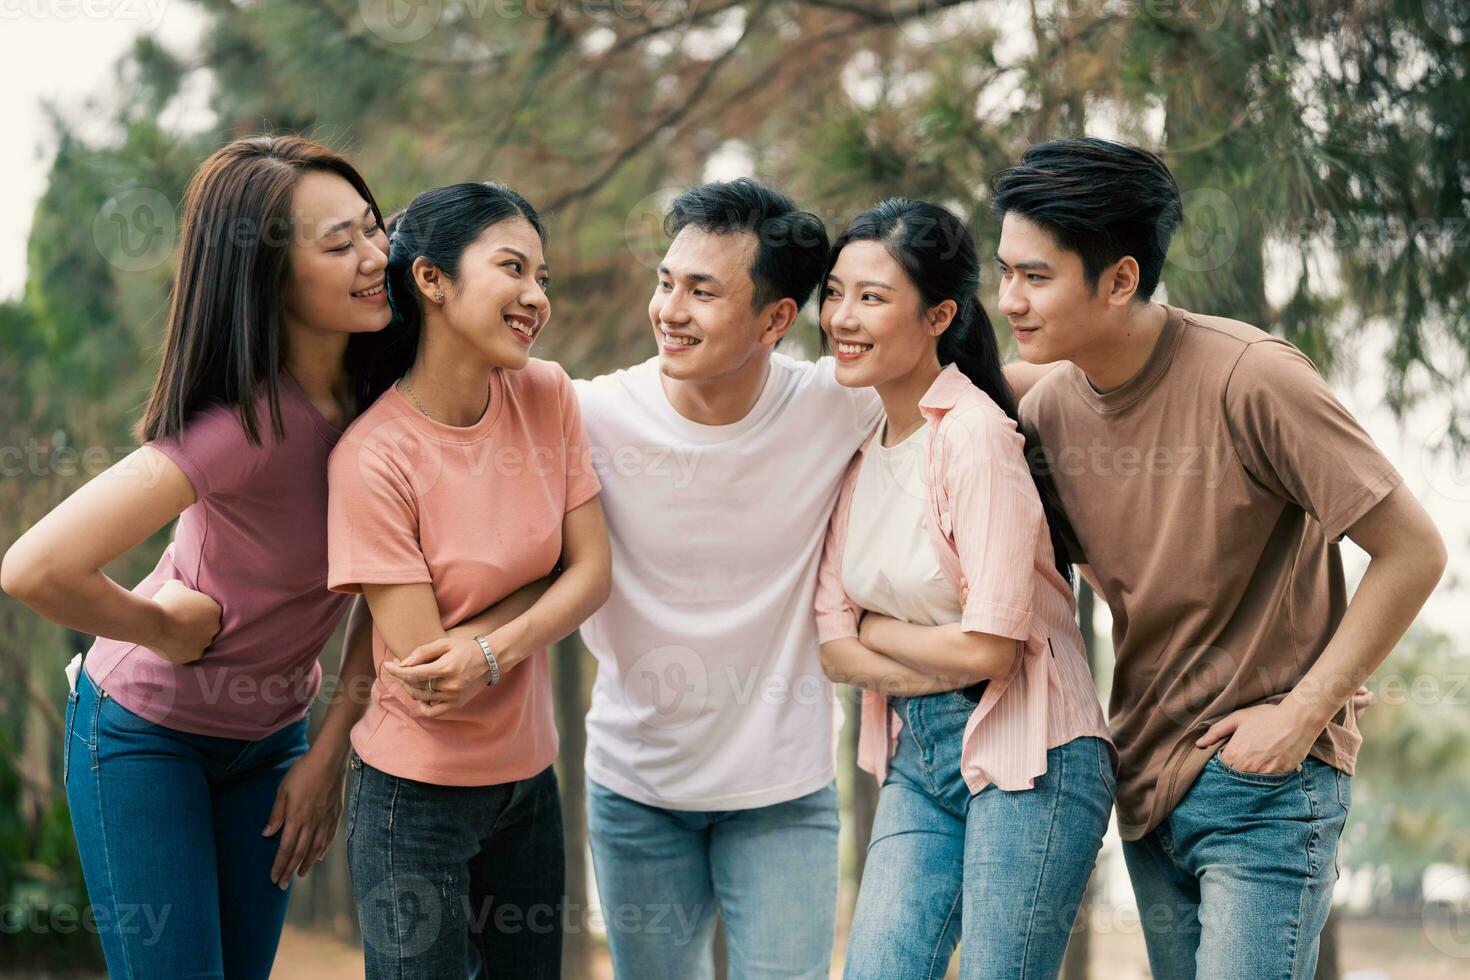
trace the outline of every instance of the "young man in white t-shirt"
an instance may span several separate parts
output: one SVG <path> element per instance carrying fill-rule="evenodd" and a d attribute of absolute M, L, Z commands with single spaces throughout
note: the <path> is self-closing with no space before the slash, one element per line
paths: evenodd
<path fill-rule="evenodd" d="M 805 363 L 775 351 L 823 275 L 829 242 L 821 221 L 769 187 L 744 179 L 691 188 L 672 203 L 665 226 L 673 240 L 661 264 L 648 311 L 660 354 L 642 364 L 576 384 L 609 523 L 615 572 L 610 600 L 581 630 L 599 665 L 587 726 L 588 828 L 615 972 L 619 978 L 712 977 L 712 941 L 717 910 L 725 925 L 732 977 L 827 977 L 832 949 L 838 884 L 838 808 L 834 778 L 835 734 L 840 723 L 832 686 L 822 672 L 812 610 L 818 559 L 827 523 L 846 465 L 881 413 L 871 391 L 838 386 L 831 357 Z"/>

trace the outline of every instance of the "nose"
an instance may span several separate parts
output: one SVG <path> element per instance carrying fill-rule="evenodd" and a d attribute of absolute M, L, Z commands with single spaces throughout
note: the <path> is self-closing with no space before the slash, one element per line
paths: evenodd
<path fill-rule="evenodd" d="M 1001 276 L 998 300 L 999 311 L 1008 317 L 1023 316 L 1029 307 L 1021 287 L 1021 280 L 1019 276 Z"/>
<path fill-rule="evenodd" d="M 849 332 L 857 330 L 860 325 L 854 306 L 846 297 L 835 303 L 831 313 L 830 322 L 832 332 Z"/>
<path fill-rule="evenodd" d="M 659 310 L 658 316 L 662 322 L 672 325 L 688 324 L 691 318 L 683 298 L 677 288 L 676 289 L 667 296 Z"/>
<path fill-rule="evenodd" d="M 369 237 L 364 240 L 365 246 L 361 253 L 360 272 L 365 275 L 372 275 L 384 269 L 387 263 L 387 253 L 375 238 Z"/>
<path fill-rule="evenodd" d="M 543 314 L 549 307 L 549 298 L 544 288 L 539 282 L 533 280 L 523 291 L 520 297 L 521 304 Z"/>

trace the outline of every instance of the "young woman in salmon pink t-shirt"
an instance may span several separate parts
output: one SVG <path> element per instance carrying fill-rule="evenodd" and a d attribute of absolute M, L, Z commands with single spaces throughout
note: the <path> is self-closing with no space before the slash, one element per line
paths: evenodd
<path fill-rule="evenodd" d="M 977 299 L 978 263 L 971 235 L 957 216 L 933 204 L 892 198 L 857 216 L 834 244 L 820 309 L 824 339 L 836 347 L 838 383 L 875 388 L 884 405 L 884 420 L 856 457 L 837 500 L 819 572 L 817 607 L 822 660 L 830 677 L 864 688 L 859 762 L 883 783 L 845 961 L 848 979 L 923 976 L 942 970 L 959 942 L 961 978 L 1055 977 L 1109 818 L 1116 783 L 1112 747 L 1083 650 L 1066 563 L 1056 557 L 1055 517 L 1042 502 L 1049 485 L 1030 472 L 993 332 Z"/>
<path fill-rule="evenodd" d="M 463 183 L 425 191 L 395 220 L 390 241 L 388 279 L 394 348 L 384 366 L 403 375 L 346 432 L 329 461 L 329 585 L 340 591 L 362 591 L 372 614 L 375 679 L 367 712 L 354 728 L 346 835 L 368 977 L 464 977 L 480 962 L 489 975 L 559 978 L 564 906 L 564 842 L 554 762 L 558 746 L 546 647 L 568 634 L 605 601 L 609 591 L 610 549 L 578 406 L 562 368 L 529 355 L 550 314 L 543 230 L 537 212 L 521 196 L 498 184 Z M 480 612 L 556 572 L 553 580 L 522 614 L 494 629 L 477 625 Z"/>

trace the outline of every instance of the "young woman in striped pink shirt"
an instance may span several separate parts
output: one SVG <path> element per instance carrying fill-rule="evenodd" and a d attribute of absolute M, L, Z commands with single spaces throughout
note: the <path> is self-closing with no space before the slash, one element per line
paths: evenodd
<path fill-rule="evenodd" d="M 839 383 L 876 388 L 887 416 L 852 462 L 832 518 L 819 577 L 817 610 L 824 668 L 830 677 L 864 689 L 859 763 L 883 782 L 847 953 L 846 978 L 942 977 L 960 939 L 963 978 L 1055 977 L 1111 812 L 1115 783 L 1113 751 L 1077 629 L 1069 566 L 1057 558 L 1060 521 L 1043 500 L 1050 487 L 1031 473 L 990 323 L 976 296 L 980 275 L 973 241 L 959 217 L 933 204 L 892 198 L 857 216 L 834 245 L 821 306 L 822 341 L 835 345 Z"/>

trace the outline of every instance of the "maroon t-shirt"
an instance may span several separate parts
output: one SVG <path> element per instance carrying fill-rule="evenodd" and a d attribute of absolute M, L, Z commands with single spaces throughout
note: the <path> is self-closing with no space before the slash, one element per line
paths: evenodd
<path fill-rule="evenodd" d="M 180 515 L 175 534 L 152 573 L 132 591 L 151 597 L 171 578 L 214 598 L 222 607 L 221 629 L 198 661 L 177 666 L 140 645 L 99 637 L 85 657 L 86 673 L 118 703 L 143 718 L 178 731 L 241 739 L 258 740 L 303 717 L 321 685 L 320 652 L 352 598 L 327 590 L 327 457 L 342 432 L 328 423 L 284 370 L 277 385 L 285 437 L 274 436 L 265 395 L 256 400 L 263 444 L 251 445 L 234 410 L 217 404 L 194 414 L 181 438 L 150 442 L 182 469 L 194 487 L 197 501 Z"/>

